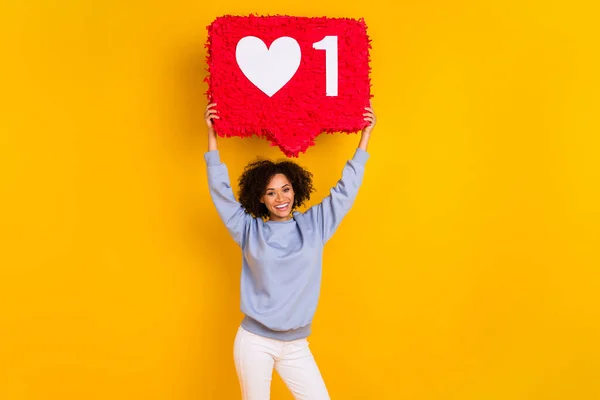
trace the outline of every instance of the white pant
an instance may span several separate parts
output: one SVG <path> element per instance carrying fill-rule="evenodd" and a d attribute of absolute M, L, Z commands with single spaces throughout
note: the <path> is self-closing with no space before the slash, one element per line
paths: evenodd
<path fill-rule="evenodd" d="M 302 339 L 286 342 L 260 336 L 247 331 L 240 326 L 235 339 L 234 348 L 234 359 L 242 393 L 243 400 L 269 400 L 273 366 L 297 400 L 326 400 L 330 399 L 324 382 L 306 339 Z"/>

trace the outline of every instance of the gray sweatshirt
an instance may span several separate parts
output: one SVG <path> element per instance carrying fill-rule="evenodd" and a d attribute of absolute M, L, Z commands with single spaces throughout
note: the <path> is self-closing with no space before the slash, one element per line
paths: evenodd
<path fill-rule="evenodd" d="M 241 310 L 245 316 L 242 322 L 244 329 L 261 336 L 285 341 L 289 341 L 307 337 L 310 333 L 312 320 L 317 307 L 321 282 L 323 248 L 353 204 L 362 181 L 369 153 L 357 148 L 354 157 L 346 163 L 340 180 L 323 201 L 302 213 L 293 211 L 291 220 L 281 222 L 275 221 L 264 221 L 260 218 L 254 218 L 236 201 L 230 183 L 227 167 L 221 162 L 218 150 L 205 153 L 210 193 L 219 215 L 233 238 L 242 250 L 241 293 Z"/>

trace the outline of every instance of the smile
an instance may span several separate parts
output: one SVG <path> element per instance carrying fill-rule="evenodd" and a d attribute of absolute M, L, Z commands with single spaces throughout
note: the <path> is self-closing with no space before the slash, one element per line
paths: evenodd
<path fill-rule="evenodd" d="M 279 210 L 283 210 L 287 208 L 289 204 L 290 203 L 287 203 L 277 206 L 274 207 Z"/>

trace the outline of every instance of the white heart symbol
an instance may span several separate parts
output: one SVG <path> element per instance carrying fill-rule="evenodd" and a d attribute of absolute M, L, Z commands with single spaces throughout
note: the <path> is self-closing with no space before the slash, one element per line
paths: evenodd
<path fill-rule="evenodd" d="M 248 36 L 241 39 L 236 46 L 236 60 L 241 70 L 248 79 L 258 88 L 270 97 L 282 88 L 295 74 L 300 64 L 301 56 L 301 52 L 300 47 L 296 40 L 290 37 L 281 37 L 275 40 L 268 49 L 264 42 L 259 38 L 252 36 Z"/>

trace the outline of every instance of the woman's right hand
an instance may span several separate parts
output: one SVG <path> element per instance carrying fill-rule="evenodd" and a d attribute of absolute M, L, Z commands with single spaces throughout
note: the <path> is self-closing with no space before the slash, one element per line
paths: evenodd
<path fill-rule="evenodd" d="M 217 150 L 217 136 L 214 129 L 213 123 L 212 119 L 221 119 L 217 114 L 216 116 L 217 111 L 214 107 L 216 106 L 216 103 L 210 103 L 206 108 L 204 115 L 208 130 L 208 151 Z"/>
<path fill-rule="evenodd" d="M 220 119 L 220 118 L 217 114 L 217 110 L 215 109 L 216 103 L 212 103 L 207 105 L 204 116 L 205 117 L 205 121 L 207 125 L 209 133 L 214 133 L 213 119 Z"/>

